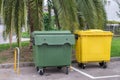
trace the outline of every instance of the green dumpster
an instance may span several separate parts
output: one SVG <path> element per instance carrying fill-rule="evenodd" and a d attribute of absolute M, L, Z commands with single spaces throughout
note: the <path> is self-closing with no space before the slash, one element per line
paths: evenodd
<path fill-rule="evenodd" d="M 60 68 L 65 67 L 66 71 L 65 71 L 67 75 L 68 73 L 68 68 L 71 64 L 71 58 L 72 50 L 72 46 L 75 42 L 74 35 L 70 33 L 72 32 L 68 31 L 35 31 L 32 33 L 33 39 L 33 51 L 34 61 L 36 68 L 40 75 L 43 75 L 44 73 L 44 68 L 48 67 L 52 67 L 54 66 L 58 68 L 58 69 L 62 69 Z"/>

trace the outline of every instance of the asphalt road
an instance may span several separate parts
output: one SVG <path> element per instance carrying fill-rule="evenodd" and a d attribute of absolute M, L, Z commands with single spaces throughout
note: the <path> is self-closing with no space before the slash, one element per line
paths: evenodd
<path fill-rule="evenodd" d="M 64 67 L 62 70 L 58 70 L 58 69 L 54 67 L 55 68 L 48 68 L 45 70 L 45 74 L 42 76 L 39 75 L 34 67 L 24 67 L 20 68 L 20 75 L 18 75 L 14 72 L 13 68 L 7 69 L 0 69 L 0 80 L 120 80 L 120 61 L 115 61 L 108 63 L 108 68 L 106 69 L 100 68 L 98 64 L 99 63 L 93 63 L 87 64 L 86 69 L 84 69 L 84 70 L 78 67 L 76 63 L 72 64 L 72 69 L 71 67 L 70 71 L 68 75 L 65 74 L 65 72 Z"/>

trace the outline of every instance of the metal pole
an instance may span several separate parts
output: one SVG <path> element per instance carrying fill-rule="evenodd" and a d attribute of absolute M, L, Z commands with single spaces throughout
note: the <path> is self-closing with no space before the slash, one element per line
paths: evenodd
<path fill-rule="evenodd" d="M 19 69 L 20 64 L 19 66 L 20 60 L 20 50 L 17 46 L 16 48 L 18 52 L 17 51 L 18 54 L 17 59 L 18 57 L 17 66 L 17 72 L 19 75 L 20 71 L 20 67 Z"/>
<path fill-rule="evenodd" d="M 20 66 L 19 68 L 20 64 L 19 66 L 20 62 L 20 49 L 17 47 L 16 46 L 14 53 L 14 70 L 17 71 L 17 74 L 20 74 Z"/>
<path fill-rule="evenodd" d="M 16 52 L 16 48 L 14 51 L 14 71 L 16 71 L 16 55 L 17 57 Z"/>

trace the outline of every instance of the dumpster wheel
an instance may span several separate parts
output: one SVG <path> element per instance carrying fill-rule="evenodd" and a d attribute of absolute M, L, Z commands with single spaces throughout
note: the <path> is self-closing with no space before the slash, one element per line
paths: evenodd
<path fill-rule="evenodd" d="M 64 73 L 69 74 L 69 67 L 67 65 L 66 70 L 66 72 Z"/>
<path fill-rule="evenodd" d="M 100 67 L 105 68 L 103 69 L 107 68 L 107 63 L 103 61 L 104 62 L 101 62 L 99 63 Z"/>
<path fill-rule="evenodd" d="M 58 66 L 57 69 L 61 70 L 63 68 L 60 66 Z"/>
<path fill-rule="evenodd" d="M 82 63 L 78 63 L 78 67 L 83 68 L 81 69 L 85 69 L 86 68 L 86 64 Z"/>
<path fill-rule="evenodd" d="M 82 65 L 82 63 L 78 63 L 78 67 L 81 67 Z"/>
<path fill-rule="evenodd" d="M 38 72 L 41 76 L 42 75 L 44 74 L 44 70 L 43 69 L 39 69 Z"/>

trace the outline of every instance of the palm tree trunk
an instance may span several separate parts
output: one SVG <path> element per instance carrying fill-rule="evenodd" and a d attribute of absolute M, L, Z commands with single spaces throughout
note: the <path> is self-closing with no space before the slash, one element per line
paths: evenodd
<path fill-rule="evenodd" d="M 30 50 L 32 47 L 32 37 L 31 33 L 34 31 L 33 20 L 31 16 L 31 8 L 29 0 L 28 1 L 28 18 L 29 22 L 30 34 L 30 45 L 29 43 Z"/>
<path fill-rule="evenodd" d="M 9 35 L 9 36 L 10 48 L 11 50 L 12 46 L 12 28 Z"/>
<path fill-rule="evenodd" d="M 53 3 L 53 7 L 55 15 L 55 18 L 56 24 L 58 28 L 59 31 L 61 28 L 59 21 L 58 14 L 58 12 L 55 6 L 54 5 L 54 1 Z"/>
<path fill-rule="evenodd" d="M 18 30 L 18 36 L 17 40 L 18 44 L 18 47 L 21 48 L 21 27 L 19 25 Z"/>
<path fill-rule="evenodd" d="M 51 26 L 51 0 L 48 0 L 48 7 L 49 19 L 48 17 L 49 21 L 48 20 L 49 24 L 48 22 L 49 26 L 47 30 L 49 30 Z"/>

